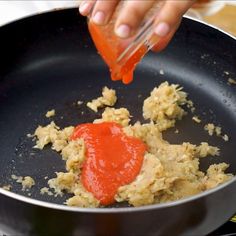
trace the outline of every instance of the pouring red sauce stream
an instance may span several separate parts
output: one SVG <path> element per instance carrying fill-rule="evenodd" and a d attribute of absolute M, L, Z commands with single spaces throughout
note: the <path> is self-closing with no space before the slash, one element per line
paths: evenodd
<path fill-rule="evenodd" d="M 114 197 L 117 191 L 120 186 L 128 184 L 134 180 L 139 173 L 143 162 L 143 158 L 147 147 L 142 141 L 136 138 L 127 136 L 123 131 L 121 125 L 113 122 L 103 122 L 105 123 L 95 124 L 90 123 L 78 125 L 75 129 L 71 137 L 72 141 L 81 138 L 84 140 L 86 148 L 86 158 L 83 165 L 81 177 L 82 185 L 90 192 L 104 205 L 112 204 L 114 201 Z"/>
<path fill-rule="evenodd" d="M 122 51 L 126 48 L 125 43 L 126 45 L 125 41 L 124 41 L 122 46 L 122 43 L 118 44 L 118 42 L 121 40 L 113 33 L 110 34 L 109 37 L 102 31 L 100 26 L 98 26 L 90 21 L 88 25 L 90 33 L 90 34 L 99 53 L 110 69 L 111 75 L 111 79 L 115 81 L 117 80 L 121 80 L 126 84 L 130 83 L 133 79 L 133 73 L 137 63 L 140 61 L 147 51 L 148 50 L 146 46 L 145 45 L 141 46 L 139 50 L 138 50 L 126 61 L 124 65 L 120 66 L 121 65 L 117 64 L 117 60 Z"/>

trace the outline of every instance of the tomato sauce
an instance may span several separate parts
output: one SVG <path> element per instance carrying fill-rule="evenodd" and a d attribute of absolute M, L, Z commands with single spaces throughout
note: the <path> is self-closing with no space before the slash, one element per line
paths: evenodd
<path fill-rule="evenodd" d="M 117 191 L 120 186 L 128 184 L 133 181 L 139 173 L 142 165 L 145 152 L 147 147 L 142 141 L 136 138 L 127 136 L 123 131 L 121 125 L 113 122 L 103 122 L 105 123 L 95 124 L 89 123 L 78 125 L 75 129 L 71 137 L 72 141 L 81 138 L 84 140 L 86 148 L 86 158 L 83 165 L 81 176 L 81 181 L 85 188 L 95 196 L 95 198 L 99 200 L 101 204 L 106 205 L 112 204 L 114 201 L 114 197 Z"/>
<path fill-rule="evenodd" d="M 145 45 L 141 46 L 140 49 L 135 52 L 122 66 L 117 63 L 117 60 L 120 55 L 125 49 L 132 40 L 122 40 L 118 38 L 115 34 L 111 32 L 109 36 L 101 29 L 101 26 L 98 26 L 91 22 L 89 22 L 88 27 L 93 40 L 96 47 L 98 51 L 110 69 L 111 75 L 111 79 L 114 81 L 118 80 L 122 80 L 126 84 L 130 83 L 133 79 L 133 73 L 137 63 L 139 62 L 148 50 Z"/>

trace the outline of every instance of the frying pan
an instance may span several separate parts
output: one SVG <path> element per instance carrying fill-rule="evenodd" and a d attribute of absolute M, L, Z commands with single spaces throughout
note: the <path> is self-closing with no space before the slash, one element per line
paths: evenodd
<path fill-rule="evenodd" d="M 196 113 L 203 121 L 198 125 L 192 122 L 191 113 L 178 123 L 179 135 L 171 128 L 163 136 L 172 143 L 187 141 L 198 144 L 202 141 L 206 141 L 221 148 L 221 153 L 219 157 L 206 158 L 201 161 L 201 167 L 204 171 L 212 163 L 226 162 L 230 164 L 229 172 L 236 174 L 235 142 L 236 138 L 236 87 L 227 84 L 228 78 L 236 79 L 236 42 L 234 38 L 204 24 L 185 18 L 174 39 L 165 51 L 157 54 L 150 52 L 137 67 L 134 82 L 128 85 L 111 81 L 108 70 L 93 45 L 88 32 L 85 18 L 79 16 L 76 9 L 69 9 L 38 15 L 17 21 L 0 28 L 0 50 L 1 54 L 0 77 L 0 185 L 12 184 L 12 191 L 0 190 L 0 228 L 12 235 L 158 235 L 207 235 L 228 220 L 236 211 L 236 178 L 217 188 L 185 199 L 169 203 L 135 208 L 120 204 L 98 209 L 85 209 L 68 207 L 62 204 L 69 195 L 57 198 L 39 194 L 41 188 L 47 186 L 47 178 L 55 177 L 55 171 L 64 171 L 64 164 L 59 155 L 48 147 L 41 151 L 32 148 L 34 143 L 31 138 L 27 138 L 27 134 L 32 134 L 38 125 L 47 125 L 52 119 L 45 118 L 45 112 L 53 108 L 57 111 L 53 120 L 61 127 L 92 121 L 100 116 L 102 111 L 97 114 L 86 108 L 85 104 L 80 107 L 76 105 L 77 100 L 88 101 L 98 96 L 103 86 L 116 89 L 119 99 L 116 107 L 126 106 L 133 116 L 132 122 L 142 119 L 142 102 L 154 87 L 165 81 L 180 84 L 195 103 Z M 210 121 L 222 127 L 223 132 L 230 136 L 229 142 L 224 142 L 221 138 L 208 136 L 202 127 Z M 29 192 L 21 190 L 21 186 L 11 179 L 12 174 L 23 176 L 31 175 L 37 183 Z"/>

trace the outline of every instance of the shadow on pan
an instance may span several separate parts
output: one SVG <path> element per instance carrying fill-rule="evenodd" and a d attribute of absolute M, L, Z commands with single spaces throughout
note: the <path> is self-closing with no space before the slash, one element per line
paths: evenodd
<path fill-rule="evenodd" d="M 235 143 L 236 135 L 236 87 L 227 83 L 229 78 L 236 79 L 236 43 L 234 39 L 220 32 L 200 23 L 185 18 L 171 45 L 164 52 L 159 54 L 149 53 L 138 66 L 135 75 L 134 82 L 127 86 L 119 82 L 111 82 L 107 68 L 97 53 L 89 36 L 85 19 L 78 15 L 77 10 L 72 9 L 38 15 L 9 24 L 0 29 L 0 47 L 1 55 L 0 78 L 0 185 L 12 184 L 12 192 L 27 196 L 29 192 L 21 192 L 21 186 L 11 179 L 12 174 L 23 176 L 30 175 L 36 180 L 36 185 L 30 192 L 32 198 L 61 205 L 69 195 L 55 198 L 40 194 L 40 188 L 47 186 L 47 178 L 55 177 L 55 171 L 64 171 L 64 164 L 59 155 L 48 147 L 42 151 L 32 149 L 34 142 L 25 136 L 33 133 L 37 126 L 47 124 L 52 120 L 45 118 L 45 112 L 53 108 L 57 111 L 53 120 L 61 127 L 89 122 L 101 116 L 102 111 L 97 114 L 86 108 L 86 103 L 79 108 L 76 104 L 78 100 L 86 102 L 96 97 L 105 85 L 117 90 L 118 100 L 116 107 L 127 107 L 133 116 L 132 122 L 142 119 L 142 103 L 154 87 L 167 80 L 171 83 L 179 83 L 189 94 L 189 98 L 194 101 L 196 112 L 202 119 L 201 125 L 193 124 L 191 113 L 176 125 L 180 134 L 175 134 L 174 129 L 167 131 L 163 136 L 172 143 L 187 141 L 198 144 L 202 141 L 206 141 L 221 148 L 221 157 L 205 158 L 201 164 L 204 170 L 212 163 L 225 162 L 230 163 L 229 172 L 236 173 Z M 91 210 L 70 210 L 53 205 L 35 205 L 28 201 L 24 202 L 7 196 L 3 191 L 0 197 L 0 224 L 10 230 L 14 229 L 25 235 L 153 235 L 204 235 L 215 229 L 225 222 L 236 210 L 233 202 L 236 197 L 235 181 L 219 190 L 188 201 L 172 205 L 146 207 L 135 210 L 118 205 L 120 211 L 115 208 Z M 203 129 L 204 124 L 212 122 L 222 127 L 223 132 L 229 135 L 231 141 L 225 142 L 217 137 L 210 137 Z"/>

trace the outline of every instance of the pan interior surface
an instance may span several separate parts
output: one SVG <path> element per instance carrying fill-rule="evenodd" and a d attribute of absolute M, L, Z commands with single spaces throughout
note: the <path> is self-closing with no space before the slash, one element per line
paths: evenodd
<path fill-rule="evenodd" d="M 55 197 L 40 194 L 40 189 L 47 186 L 48 179 L 55 177 L 55 172 L 65 171 L 65 164 L 61 159 L 60 155 L 47 147 L 42 151 L 32 148 L 36 142 L 26 134 L 32 134 L 38 125 L 45 125 L 53 120 L 58 126 L 63 127 L 89 122 L 100 117 L 103 110 L 95 113 L 86 107 L 86 102 L 100 96 L 101 91 L 104 86 L 115 89 L 118 97 L 118 101 L 115 107 L 126 107 L 133 117 L 131 122 L 140 121 L 144 122 L 142 115 L 142 107 L 143 101 L 154 87 L 165 81 L 180 84 L 189 95 L 189 97 L 194 103 L 197 111 L 193 114 L 189 113 L 182 121 L 177 122 L 178 135 L 173 128 L 165 132 L 164 137 L 172 143 L 179 143 L 186 141 L 196 144 L 205 141 L 220 148 L 222 154 L 218 157 L 210 157 L 203 159 L 201 164 L 203 171 L 212 163 L 226 162 L 230 164 L 229 172 L 236 173 L 235 145 L 236 131 L 236 87 L 227 83 L 229 78 L 236 79 L 236 44 L 234 39 L 206 26 L 188 19 L 184 19 L 183 23 L 169 47 L 162 53 L 157 54 L 150 52 L 138 66 L 132 83 L 126 86 L 119 82 L 112 82 L 107 68 L 94 47 L 88 33 L 85 19 L 79 16 L 76 10 L 72 9 L 39 15 L 5 26 L 0 29 L 0 49 L 1 53 L 0 82 L 0 143 L 1 156 L 0 161 L 0 186 L 11 184 L 13 192 L 40 200 L 55 203 L 62 204 L 69 195 Z M 211 122 L 222 127 L 223 132 L 229 136 L 230 140 L 225 143 L 221 138 L 214 136 L 210 137 L 203 129 L 204 125 Z M 11 174 L 19 176 L 32 176 L 37 183 L 29 192 L 21 190 L 21 185 L 12 180 Z M 46 111 L 56 109 L 56 116 L 49 119 L 45 117 Z M 192 121 L 192 115 L 198 115 L 202 120 L 202 124 L 197 124 Z M 77 101 L 84 101 L 82 105 L 78 107 Z"/>

